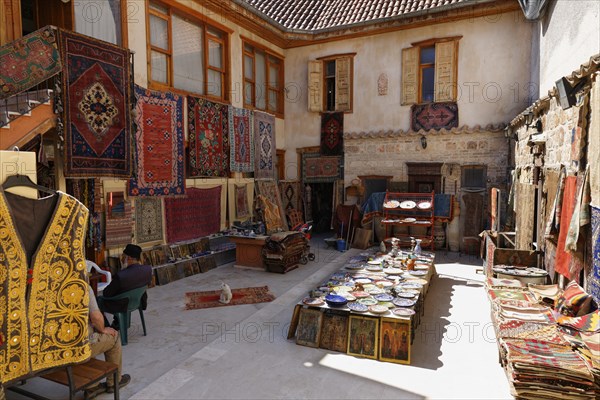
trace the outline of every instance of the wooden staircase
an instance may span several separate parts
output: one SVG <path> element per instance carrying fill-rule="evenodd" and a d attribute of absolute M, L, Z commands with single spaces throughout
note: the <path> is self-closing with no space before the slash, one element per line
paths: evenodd
<path fill-rule="evenodd" d="M 57 123 L 57 116 L 54 112 L 51 102 L 52 94 L 52 90 L 45 90 L 31 91 L 18 94 L 5 100 L 0 101 L 0 150 L 7 150 L 11 149 L 15 146 L 20 146 L 26 143 L 37 134 L 43 134 L 56 127 Z"/>

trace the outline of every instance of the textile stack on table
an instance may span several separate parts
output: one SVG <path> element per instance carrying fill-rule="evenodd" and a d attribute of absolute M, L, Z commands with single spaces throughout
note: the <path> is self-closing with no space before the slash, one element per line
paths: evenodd
<path fill-rule="evenodd" d="M 488 295 L 492 305 L 492 318 L 498 340 L 501 363 L 505 368 L 514 396 L 521 399 L 598 399 L 600 395 L 600 316 L 598 307 L 590 296 L 575 282 L 571 282 L 563 292 L 555 285 L 530 285 L 525 288 L 519 280 L 488 278 L 486 283 Z"/>
<path fill-rule="evenodd" d="M 264 264 L 269 272 L 285 273 L 297 267 L 303 255 L 308 252 L 308 240 L 301 232 L 291 231 L 275 233 L 268 238 L 262 251 Z"/>

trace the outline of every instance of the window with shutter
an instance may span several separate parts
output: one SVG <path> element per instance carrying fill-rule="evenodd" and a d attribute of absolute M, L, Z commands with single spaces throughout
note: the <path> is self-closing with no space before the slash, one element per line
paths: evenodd
<path fill-rule="evenodd" d="M 243 65 L 244 87 L 244 105 L 251 109 L 254 108 L 270 112 L 278 116 L 283 117 L 283 87 L 282 83 L 284 79 L 283 59 L 282 56 L 276 55 L 268 49 L 248 40 L 243 37 Z"/>
<path fill-rule="evenodd" d="M 334 111 L 343 112 L 351 112 L 353 101 L 353 58 L 354 54 L 339 55 L 324 57 L 317 60 L 310 60 L 308 66 L 308 108 L 310 112 Z"/>
<path fill-rule="evenodd" d="M 487 177 L 486 176 L 486 166 L 463 166 L 462 170 L 462 174 L 461 187 L 471 189 L 485 189 Z"/>
<path fill-rule="evenodd" d="M 415 43 L 409 48 L 402 49 L 402 105 L 408 105 L 418 103 L 439 102 L 456 101 L 457 85 L 457 57 L 459 36 L 450 38 L 436 39 Z"/>

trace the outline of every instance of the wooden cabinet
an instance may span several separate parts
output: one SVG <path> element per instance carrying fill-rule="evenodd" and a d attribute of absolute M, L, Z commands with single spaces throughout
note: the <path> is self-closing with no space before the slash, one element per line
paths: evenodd
<path fill-rule="evenodd" d="M 236 244 L 236 262 L 234 267 L 244 267 L 254 269 L 266 270 L 263 260 L 262 250 L 268 236 L 256 236 L 252 237 L 246 236 L 229 236 L 229 240 Z"/>
<path fill-rule="evenodd" d="M 409 193 L 387 192 L 383 203 L 384 218 L 381 222 L 385 226 L 387 238 L 396 237 L 400 239 L 400 246 L 408 246 L 411 242 L 411 237 L 417 239 L 422 239 L 421 248 L 429 248 L 434 251 L 434 234 L 433 230 L 434 218 L 434 192 L 426 193 Z M 393 227 L 402 227 L 407 228 L 402 231 Z"/>

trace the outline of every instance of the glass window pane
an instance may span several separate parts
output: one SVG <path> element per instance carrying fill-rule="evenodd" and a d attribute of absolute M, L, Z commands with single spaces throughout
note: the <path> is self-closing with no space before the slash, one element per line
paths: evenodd
<path fill-rule="evenodd" d="M 278 95 L 276 91 L 270 90 L 269 91 L 269 110 L 274 111 L 278 111 L 277 106 L 277 99 Z"/>
<path fill-rule="evenodd" d="M 212 35 L 220 39 L 224 38 L 223 37 L 223 33 L 215 28 L 211 26 L 207 26 L 207 32 Z"/>
<path fill-rule="evenodd" d="M 150 15 L 150 38 L 151 44 L 162 49 L 168 50 L 168 24 L 166 20 L 157 17 L 153 15 Z"/>
<path fill-rule="evenodd" d="M 167 8 L 153 2 L 150 2 L 150 8 L 164 13 L 166 14 L 168 12 Z"/>
<path fill-rule="evenodd" d="M 253 83 L 247 82 L 245 83 L 244 98 L 244 104 L 253 105 L 252 96 Z"/>
<path fill-rule="evenodd" d="M 222 68 L 222 47 L 220 43 L 209 39 L 208 44 L 208 57 L 209 65 L 218 68 Z"/>
<path fill-rule="evenodd" d="M 222 85 L 221 80 L 222 74 L 218 71 L 210 70 L 209 68 L 208 73 L 208 85 L 207 94 L 212 95 L 218 97 L 222 97 Z"/>
<path fill-rule="evenodd" d="M 334 60 L 332 61 L 327 62 L 325 67 L 326 69 L 326 76 L 332 77 L 330 76 L 335 76 L 335 60 Z"/>
<path fill-rule="evenodd" d="M 244 45 L 244 49 L 246 52 L 253 53 L 254 51 L 253 47 L 250 45 L 246 43 Z"/>
<path fill-rule="evenodd" d="M 121 16 L 120 4 L 118 0 L 112 0 L 99 2 L 91 0 L 80 0 L 73 3 L 73 12 L 76 32 L 115 44 L 121 44 Z"/>
<path fill-rule="evenodd" d="M 420 57 L 420 64 L 431 64 L 435 63 L 435 47 L 431 46 L 433 47 L 429 47 L 421 48 Z"/>
<path fill-rule="evenodd" d="M 244 74 L 245 78 L 250 79 L 254 79 L 254 72 L 253 67 L 254 69 L 253 61 L 252 57 L 245 55 L 244 58 Z"/>
<path fill-rule="evenodd" d="M 151 79 L 157 82 L 168 83 L 167 78 L 167 55 L 154 51 L 152 51 L 151 56 Z"/>
<path fill-rule="evenodd" d="M 269 68 L 269 85 L 274 88 L 278 88 L 279 86 L 279 70 L 276 66 L 270 65 Z"/>
<path fill-rule="evenodd" d="M 255 106 L 260 109 L 266 109 L 266 88 L 266 71 L 265 56 L 264 52 L 256 51 L 255 56 L 255 61 L 256 71 L 255 78 L 256 92 L 255 94 L 256 98 L 256 102 Z"/>
<path fill-rule="evenodd" d="M 201 27 L 184 20 L 176 16 L 172 16 L 173 46 L 173 86 L 184 90 L 202 94 L 204 93 L 204 76 L 203 72 L 204 64 L 203 59 L 202 38 L 203 33 Z"/>
<path fill-rule="evenodd" d="M 422 102 L 430 102 L 434 101 L 434 67 L 422 68 L 422 77 L 421 86 Z"/>

